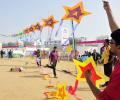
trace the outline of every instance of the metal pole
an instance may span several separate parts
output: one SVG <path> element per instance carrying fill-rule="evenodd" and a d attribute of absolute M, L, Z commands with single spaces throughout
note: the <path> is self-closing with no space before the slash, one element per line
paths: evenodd
<path fill-rule="evenodd" d="M 76 46 L 75 39 L 74 30 L 73 19 L 72 22 L 72 29 L 73 41 L 73 49 L 75 53 L 75 59 L 76 57 Z"/>
<path fill-rule="evenodd" d="M 75 58 L 76 59 L 77 58 L 76 55 L 76 46 L 75 39 L 74 30 L 73 19 L 72 21 L 72 29 L 73 41 L 73 48 L 75 55 L 74 59 Z M 75 65 L 75 72 L 77 75 L 77 69 Z"/>

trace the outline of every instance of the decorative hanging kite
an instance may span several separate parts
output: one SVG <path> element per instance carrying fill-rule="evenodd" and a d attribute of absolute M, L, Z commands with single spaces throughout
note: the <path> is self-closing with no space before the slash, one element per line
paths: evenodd
<path fill-rule="evenodd" d="M 62 18 L 58 29 L 55 35 L 56 37 L 58 35 L 59 31 L 62 26 L 63 22 L 63 20 L 71 20 L 72 22 L 71 21 L 72 27 L 72 31 L 73 37 L 74 39 L 74 33 L 77 27 L 81 21 L 81 19 L 85 16 L 91 14 L 89 12 L 85 11 L 83 6 L 83 2 L 79 2 L 79 3 L 72 7 L 65 6 L 64 8 L 66 13 Z M 75 27 L 73 21 L 77 22 L 76 26 L 75 24 Z"/>
<path fill-rule="evenodd" d="M 37 22 L 35 26 L 34 25 L 35 29 L 35 30 L 42 31 L 42 25 L 41 25 Z"/>
<path fill-rule="evenodd" d="M 100 84 L 105 83 L 103 82 L 108 81 L 108 77 L 101 74 L 98 70 L 94 61 L 92 57 L 89 57 L 88 59 L 83 62 L 81 62 L 77 60 L 73 59 L 74 63 L 75 64 L 77 69 L 78 69 L 78 73 L 76 79 L 81 81 L 85 81 L 86 80 L 84 75 L 85 71 L 89 69 L 89 71 L 90 69 L 92 74 L 91 79 L 94 85 L 95 84 L 99 89 Z"/>
<path fill-rule="evenodd" d="M 29 32 L 33 32 L 31 33 L 35 32 L 35 26 L 33 25 L 32 24 L 29 28 Z"/>
<path fill-rule="evenodd" d="M 65 6 L 64 8 L 66 12 L 66 13 L 62 19 L 63 20 L 72 20 L 78 22 L 76 23 L 80 23 L 80 22 L 82 18 L 83 17 L 89 14 L 90 14 L 90 13 L 84 10 L 83 6 L 83 2 L 79 2 L 79 3 L 72 7 Z"/>
<path fill-rule="evenodd" d="M 48 26 L 49 27 L 54 28 L 54 26 L 57 22 L 58 24 L 58 21 L 54 19 L 54 16 L 51 16 L 46 19 L 43 19 L 44 23 L 43 27 L 44 25 L 44 27 Z"/>
<path fill-rule="evenodd" d="M 32 25 L 29 27 L 24 29 L 23 31 L 16 34 L 10 35 L 13 37 L 17 37 L 18 38 L 26 41 L 29 40 L 31 41 L 33 38 L 32 33 L 34 33 L 34 37 L 38 37 L 39 36 L 35 36 L 35 31 L 40 31 L 40 42 L 41 40 L 41 34 L 43 26 L 39 23 L 38 22 L 34 25 Z M 30 35 L 30 33 L 31 33 L 31 34 Z"/>
<path fill-rule="evenodd" d="M 44 23 L 43 27 L 47 27 L 47 26 L 53 29 L 51 30 L 50 35 L 48 32 L 49 40 L 51 40 L 51 37 L 53 30 L 55 24 L 59 22 L 53 18 L 55 17 L 53 16 L 48 17 L 47 19 L 43 19 Z"/>

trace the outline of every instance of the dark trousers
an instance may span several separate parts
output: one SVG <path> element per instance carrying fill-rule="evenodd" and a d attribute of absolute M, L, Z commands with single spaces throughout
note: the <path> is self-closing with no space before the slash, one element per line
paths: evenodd
<path fill-rule="evenodd" d="M 41 61 L 39 62 L 37 62 L 38 67 L 41 66 Z"/>
<path fill-rule="evenodd" d="M 53 69 L 53 73 L 55 78 L 56 76 L 56 67 L 57 61 L 53 61 L 55 62 L 50 62 L 52 63 L 50 67 L 50 65 L 47 65 L 47 67 Z"/>
<path fill-rule="evenodd" d="M 110 77 L 110 76 L 112 72 L 112 63 L 106 63 L 108 64 L 104 64 L 104 73 L 106 76 Z"/>
<path fill-rule="evenodd" d="M 104 74 L 109 77 L 110 77 L 110 76 L 112 72 L 112 63 L 106 63 L 108 64 L 104 64 Z M 103 85 L 107 86 L 109 81 L 105 82 L 105 84 Z"/>
<path fill-rule="evenodd" d="M 57 61 L 54 61 L 52 64 L 52 66 L 54 77 L 56 77 L 56 67 Z"/>
<path fill-rule="evenodd" d="M 1 58 L 3 58 L 3 55 L 1 53 Z"/>

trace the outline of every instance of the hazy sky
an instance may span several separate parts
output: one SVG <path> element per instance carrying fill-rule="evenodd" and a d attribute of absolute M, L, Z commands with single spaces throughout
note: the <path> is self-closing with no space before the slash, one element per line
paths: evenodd
<path fill-rule="evenodd" d="M 54 15 L 56 20 L 60 20 L 63 16 L 65 13 L 63 6 L 74 6 L 77 2 L 78 4 L 79 0 L 0 0 L 0 34 L 13 34 L 17 33 L 21 31 L 25 28 L 41 20 L 41 18 L 46 18 L 50 15 Z M 110 31 L 107 19 L 107 17 L 103 8 L 102 1 L 103 0 L 82 0 L 84 4 L 85 10 L 91 12 L 92 14 L 83 18 L 81 22 L 77 28 L 75 32 L 75 35 L 76 37 L 85 36 L 89 39 L 87 40 L 93 40 L 98 36 L 106 34 L 110 34 Z M 119 8 L 120 4 L 120 0 L 109 0 L 116 20 L 119 24 L 120 20 L 120 12 Z M 46 40 L 47 38 L 48 32 L 48 28 L 44 28 L 42 34 L 42 39 Z M 71 25 L 70 21 L 64 21 L 63 27 L 64 27 L 68 28 L 71 33 Z M 0 36 L 0 41 L 10 41 L 15 39 L 17 38 L 4 37 Z M 59 23 L 55 26 L 53 33 L 53 36 L 58 27 Z M 37 32 L 34 36 L 34 39 L 36 35 L 37 37 Z M 60 32 L 58 36 L 59 38 L 60 34 Z"/>

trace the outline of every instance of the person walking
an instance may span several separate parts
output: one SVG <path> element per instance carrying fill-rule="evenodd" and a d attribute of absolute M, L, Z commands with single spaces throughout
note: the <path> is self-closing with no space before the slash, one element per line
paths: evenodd
<path fill-rule="evenodd" d="M 56 67 L 58 59 L 58 54 L 57 47 L 55 45 L 53 49 L 50 53 L 49 58 L 49 59 L 51 67 L 53 70 L 54 78 L 57 78 L 56 71 Z"/>

